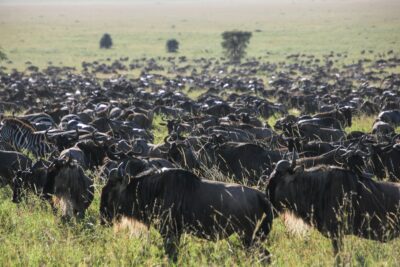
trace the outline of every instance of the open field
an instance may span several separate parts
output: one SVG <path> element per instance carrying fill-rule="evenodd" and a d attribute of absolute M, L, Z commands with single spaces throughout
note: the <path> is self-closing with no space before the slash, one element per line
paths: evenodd
<path fill-rule="evenodd" d="M 24 69 L 27 60 L 41 67 L 52 61 L 54 65 L 79 66 L 82 61 L 91 61 L 109 57 L 114 58 L 129 56 L 130 58 L 166 56 L 165 43 L 168 38 L 177 38 L 181 44 L 179 55 L 184 55 L 189 58 L 210 57 L 218 57 L 222 55 L 220 34 L 225 30 L 236 29 L 253 31 L 253 35 L 247 55 L 273 61 L 282 60 L 290 53 L 305 53 L 320 56 L 331 51 L 348 53 L 347 62 L 357 61 L 361 50 L 372 50 L 382 53 L 392 49 L 397 51 L 400 43 L 400 2 L 393 0 L 376 1 L 368 0 L 334 1 L 309 0 L 299 1 L 177 1 L 139 1 L 131 2 L 123 1 L 119 4 L 109 4 L 105 3 L 94 5 L 73 3 L 59 5 L 34 0 L 27 5 L 13 5 L 0 0 L 0 45 L 13 62 L 10 66 Z M 98 50 L 98 41 L 104 32 L 110 33 L 116 45 L 110 51 Z"/>
<path fill-rule="evenodd" d="M 400 54 L 400 1 L 396 0 L 324 0 L 275 0 L 271 1 L 255 0 L 186 1 L 182 0 L 136 1 L 120 0 L 111 5 L 107 0 L 70 1 L 25 1 L 0 0 L 0 46 L 10 61 L 0 62 L 7 73 L 13 68 L 25 70 L 27 60 L 43 69 L 50 64 L 76 67 L 79 71 L 82 61 L 103 60 L 107 58 L 115 59 L 128 56 L 130 60 L 143 57 L 167 57 L 164 44 L 168 38 L 176 38 L 181 44 L 179 52 L 174 56 L 187 56 L 190 60 L 203 57 L 222 57 L 221 34 L 224 30 L 236 29 L 252 31 L 253 35 L 248 50 L 248 56 L 258 58 L 263 62 L 276 62 L 285 60 L 288 55 L 295 53 L 312 54 L 319 58 L 333 51 L 347 55 L 337 64 L 357 62 L 363 49 L 367 51 L 362 57 L 375 59 L 392 49 L 395 56 Z M 49 205 L 34 196 L 29 196 L 27 201 L 17 205 L 11 202 L 12 193 L 9 188 L 0 188 L 0 266 L 74 265 L 85 266 L 148 266 L 173 265 L 164 254 L 161 237 L 155 229 L 151 228 L 149 233 L 141 228 L 132 231 L 101 226 L 99 222 L 100 191 L 103 185 L 98 181 L 97 172 L 89 172 L 96 182 L 95 198 L 84 221 L 66 223 L 53 213 Z M 315 230 L 308 228 L 298 233 L 291 232 L 281 218 L 274 220 L 273 229 L 264 245 L 272 254 L 272 266 L 331 266 L 335 264 L 330 241 Z M 183 235 L 177 266 L 261 266 L 258 255 L 244 250 L 237 236 L 217 242 L 210 242 Z M 341 257 L 345 266 L 400 266 L 400 239 L 384 244 L 347 236 Z M 353 126 L 345 131 L 361 131 L 370 132 L 375 116 L 354 117 Z M 153 122 L 154 144 L 162 143 L 167 133 L 166 127 L 160 125 L 162 116 L 156 116 Z M 110 33 L 114 43 L 113 49 L 99 50 L 99 39 L 104 32 Z M 206 89 L 191 92 L 189 96 L 196 100 Z M 139 70 L 125 72 L 130 77 L 138 78 Z M 279 117 L 270 117 L 268 121 L 272 126 Z M 298 115 L 299 111 L 294 109 L 289 112 Z M 399 68 L 387 70 L 399 73 Z"/>

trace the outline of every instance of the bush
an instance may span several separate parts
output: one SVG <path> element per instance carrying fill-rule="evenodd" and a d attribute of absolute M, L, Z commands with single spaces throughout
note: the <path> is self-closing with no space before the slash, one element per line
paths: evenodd
<path fill-rule="evenodd" d="M 246 52 L 247 51 L 245 51 L 252 36 L 252 32 L 238 31 L 227 31 L 222 33 L 223 42 L 221 44 L 225 51 L 225 55 L 227 56 L 232 63 L 240 63 L 241 59 L 245 56 Z"/>
<path fill-rule="evenodd" d="M 167 52 L 170 53 L 176 53 L 178 51 L 179 47 L 179 42 L 175 39 L 169 39 L 166 44 Z"/>
<path fill-rule="evenodd" d="M 105 33 L 100 40 L 100 48 L 104 48 L 107 49 L 111 48 L 113 44 L 112 41 L 111 36 L 107 33 Z"/>

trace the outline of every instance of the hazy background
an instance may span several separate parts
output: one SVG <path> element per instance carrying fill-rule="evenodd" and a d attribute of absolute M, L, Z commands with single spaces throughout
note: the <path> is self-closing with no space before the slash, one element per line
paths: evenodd
<path fill-rule="evenodd" d="M 398 52 L 400 37 L 400 1 L 388 0 L 325 0 L 287 0 L 271 1 L 253 0 L 249 1 L 213 0 L 185 0 L 130 1 L 126 0 L 110 1 L 102 0 L 44 1 L 0 0 L 0 45 L 13 62 L 10 66 L 24 68 L 25 61 L 29 60 L 40 66 L 46 65 L 48 61 L 58 64 L 80 66 L 82 60 L 93 60 L 101 58 L 127 56 L 134 58 L 145 56 L 166 56 L 165 41 L 169 38 L 176 38 L 181 44 L 179 55 L 185 55 L 191 58 L 200 57 L 218 57 L 222 55 L 220 34 L 226 30 L 236 29 L 252 31 L 253 35 L 247 56 L 265 57 L 270 60 L 281 60 L 291 53 L 310 53 L 320 56 L 331 51 L 340 52 L 347 52 L 349 61 L 356 60 L 362 49 L 383 52 L 393 49 Z M 99 39 L 104 32 L 110 33 L 115 46 L 109 51 L 99 50 Z"/>

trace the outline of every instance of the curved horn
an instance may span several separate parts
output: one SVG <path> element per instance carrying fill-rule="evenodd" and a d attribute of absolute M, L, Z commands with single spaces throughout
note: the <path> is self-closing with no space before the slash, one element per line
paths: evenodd
<path fill-rule="evenodd" d="M 353 150 L 349 150 L 347 151 L 343 154 L 340 156 L 344 158 L 353 156 L 353 155 L 357 152 Z M 335 157 L 336 159 L 336 154 L 338 150 L 335 152 Z"/>
<path fill-rule="evenodd" d="M 164 139 L 164 143 L 167 144 L 168 144 L 169 147 L 171 145 L 169 141 L 168 142 L 169 136 L 168 134 Z"/>
<path fill-rule="evenodd" d="M 354 152 L 358 155 L 368 157 L 372 156 L 372 152 L 370 150 L 368 153 L 358 149 Z"/>

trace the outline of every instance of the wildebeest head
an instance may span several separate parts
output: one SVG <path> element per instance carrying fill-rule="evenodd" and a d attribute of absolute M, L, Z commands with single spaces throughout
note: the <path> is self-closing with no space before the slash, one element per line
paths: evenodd
<path fill-rule="evenodd" d="M 370 151 L 371 156 L 370 158 L 370 162 L 372 166 L 372 169 L 377 178 L 382 179 L 386 176 L 385 168 L 384 163 L 384 153 L 391 149 L 391 145 L 384 147 L 380 144 L 372 144 L 367 147 Z"/>
<path fill-rule="evenodd" d="M 271 202 L 278 211 L 280 211 L 284 208 L 283 203 L 276 200 L 283 198 L 279 194 L 284 193 L 280 188 L 290 183 L 295 179 L 295 174 L 298 172 L 302 172 L 304 168 L 300 167 L 295 169 L 295 165 L 296 163 L 294 158 L 292 162 L 290 162 L 287 160 L 280 160 L 276 165 L 274 170 L 269 177 L 268 181 L 267 190 L 267 194 L 269 197 Z"/>
<path fill-rule="evenodd" d="M 174 142 L 170 144 L 170 145 L 167 156 L 169 160 L 176 164 L 179 164 L 180 166 L 193 169 L 193 168 L 197 168 L 199 167 L 199 163 L 191 147 L 183 143 Z"/>
<path fill-rule="evenodd" d="M 143 160 L 138 158 L 132 157 L 130 157 L 119 165 L 117 171 L 118 169 L 118 175 L 121 177 L 129 176 L 127 177 L 135 176 L 140 173 L 146 170 L 148 167 L 147 163 Z"/>
<path fill-rule="evenodd" d="M 399 179 L 400 175 L 398 160 L 400 156 L 400 145 L 391 143 L 389 144 L 375 144 L 369 145 L 370 155 L 371 155 L 370 160 L 374 174 L 380 179 L 385 178 L 387 171 L 391 180 L 396 181 Z"/>
<path fill-rule="evenodd" d="M 352 112 L 350 107 L 344 107 L 340 108 L 340 111 L 343 115 L 347 123 L 347 126 L 350 127 L 352 126 Z"/>
<path fill-rule="evenodd" d="M 37 195 L 41 195 L 47 181 L 47 165 L 42 161 L 40 160 L 34 164 L 29 170 L 21 171 L 17 171 L 12 183 L 13 195 L 12 201 L 15 203 L 21 202 L 24 190 L 31 190 Z"/>
<path fill-rule="evenodd" d="M 88 141 L 84 142 L 79 142 L 76 146 L 83 151 L 87 160 L 87 165 L 90 167 L 98 166 L 102 164 L 105 157 L 107 156 L 108 146 L 105 142 L 104 144 L 97 143 L 93 141 Z"/>
<path fill-rule="evenodd" d="M 109 176 L 107 183 L 103 189 L 101 194 L 100 209 L 101 224 L 105 225 L 106 224 L 111 223 L 114 218 L 118 212 L 121 208 L 120 203 L 120 194 L 121 190 L 125 188 L 131 179 L 148 168 L 148 166 L 143 160 L 136 158 L 132 158 L 123 162 L 116 168 L 111 170 Z M 136 196 L 130 195 L 131 198 Z M 135 191 L 132 192 L 136 193 Z"/>
<path fill-rule="evenodd" d="M 111 170 L 107 183 L 102 190 L 100 204 L 100 214 L 101 224 L 104 225 L 112 222 L 113 219 L 117 213 L 117 211 L 119 204 L 119 194 L 120 188 L 123 183 L 123 176 L 119 172 L 117 168 Z"/>

